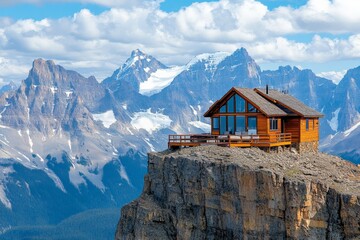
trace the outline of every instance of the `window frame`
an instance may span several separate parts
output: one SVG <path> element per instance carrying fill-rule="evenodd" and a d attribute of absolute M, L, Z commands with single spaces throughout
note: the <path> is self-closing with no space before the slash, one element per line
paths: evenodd
<path fill-rule="evenodd" d="M 220 128 L 220 121 L 219 117 L 213 117 L 212 120 L 212 129 L 218 131 Z M 215 127 L 215 119 L 217 119 L 217 127 Z"/>
<path fill-rule="evenodd" d="M 305 122 L 306 126 L 306 131 L 309 131 L 310 127 L 309 124 L 310 126 L 309 122 L 309 118 L 307 118 L 305 119 L 306 123 Z"/>
<path fill-rule="evenodd" d="M 238 94 L 233 95 L 235 96 L 235 113 L 246 113 L 246 105 L 247 101 L 242 97 Z M 240 109 L 240 106 L 242 108 Z M 243 111 L 239 111 L 241 110 L 242 110 Z"/>
<path fill-rule="evenodd" d="M 270 130 L 271 131 L 277 131 L 279 130 L 278 121 L 280 119 L 276 118 L 269 118 Z M 277 126 L 276 127 L 276 128 L 273 127 Z"/>
<path fill-rule="evenodd" d="M 246 101 L 247 105 L 246 103 L 247 107 L 247 112 L 250 113 L 258 113 L 259 112 L 257 108 L 252 104 L 248 101 Z M 254 111 L 250 111 L 250 107 L 248 106 L 251 106 L 253 110 Z"/>

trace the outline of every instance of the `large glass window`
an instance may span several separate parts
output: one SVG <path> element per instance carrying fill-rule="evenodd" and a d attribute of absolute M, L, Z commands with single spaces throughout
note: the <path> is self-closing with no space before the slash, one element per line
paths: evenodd
<path fill-rule="evenodd" d="M 248 134 L 252 134 L 253 135 L 257 134 L 257 117 L 248 117 Z"/>
<path fill-rule="evenodd" d="M 234 105 L 235 99 L 234 101 L 234 96 L 233 96 L 228 100 L 227 105 L 227 112 L 229 113 L 233 113 L 234 111 L 235 103 Z"/>
<path fill-rule="evenodd" d="M 245 112 L 245 100 L 237 94 L 235 96 L 236 105 L 235 103 L 236 107 L 236 112 Z"/>
<path fill-rule="evenodd" d="M 258 112 L 258 111 L 252 104 L 248 103 L 247 105 L 248 109 L 248 112 Z"/>
<path fill-rule="evenodd" d="M 226 116 L 220 116 L 220 134 L 224 134 L 227 130 L 226 129 L 227 124 L 226 123 Z"/>
<path fill-rule="evenodd" d="M 224 104 L 220 109 L 220 113 L 226 113 L 226 104 Z"/>
<path fill-rule="evenodd" d="M 270 121 L 270 130 L 278 130 L 278 119 L 274 118 L 269 119 Z"/>
<path fill-rule="evenodd" d="M 235 132 L 235 117 L 233 116 L 228 116 L 228 129 L 227 129 L 229 133 L 230 134 L 234 134 Z"/>
<path fill-rule="evenodd" d="M 218 130 L 219 128 L 219 118 L 215 117 L 214 119 L 213 117 L 213 124 L 212 125 L 214 130 Z"/>
<path fill-rule="evenodd" d="M 236 116 L 236 133 L 241 133 L 241 134 L 245 133 L 246 129 L 245 131 L 245 116 Z"/>

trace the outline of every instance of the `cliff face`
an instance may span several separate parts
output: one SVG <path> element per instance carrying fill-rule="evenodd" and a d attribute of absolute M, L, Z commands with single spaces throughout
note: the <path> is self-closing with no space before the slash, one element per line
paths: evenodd
<path fill-rule="evenodd" d="M 145 178 L 145 185 L 141 197 L 124 207 L 122 211 L 116 234 L 116 239 L 355 239 L 360 237 L 360 168 L 339 158 L 323 154 L 298 154 L 289 152 L 275 153 L 268 153 L 255 149 L 233 149 L 217 147 L 196 147 L 173 152 L 153 153 L 149 154 L 148 167 L 148 174 Z"/>

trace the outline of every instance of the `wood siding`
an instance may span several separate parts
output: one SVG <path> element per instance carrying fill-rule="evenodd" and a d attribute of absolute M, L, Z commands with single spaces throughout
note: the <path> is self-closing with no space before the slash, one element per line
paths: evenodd
<path fill-rule="evenodd" d="M 292 142 L 300 142 L 300 118 L 296 117 L 298 118 L 284 118 L 284 132 L 287 133 L 291 133 L 292 138 Z"/>
<path fill-rule="evenodd" d="M 306 118 L 302 118 L 300 121 L 300 142 L 309 142 L 318 141 L 319 139 L 319 120 L 316 118 L 309 118 L 309 128 L 307 131 L 306 126 Z"/>
<path fill-rule="evenodd" d="M 261 114 L 260 113 L 257 117 L 257 128 L 258 134 L 268 134 L 269 132 L 269 121 L 267 117 Z"/>
<path fill-rule="evenodd" d="M 214 135 L 219 135 L 219 130 L 216 130 L 212 129 L 211 134 Z"/>

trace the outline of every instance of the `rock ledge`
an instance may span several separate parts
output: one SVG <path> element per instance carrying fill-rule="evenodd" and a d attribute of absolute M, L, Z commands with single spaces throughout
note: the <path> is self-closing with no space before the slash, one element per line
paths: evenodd
<path fill-rule="evenodd" d="M 278 153 L 266 153 L 257 149 L 224 148 L 208 146 L 184 149 L 174 152 L 150 153 L 148 161 L 148 174 L 145 178 L 144 192 L 138 199 L 123 207 L 116 234 L 116 239 L 360 239 L 360 168 L 337 157 L 319 153 L 299 154 L 287 151 Z"/>

